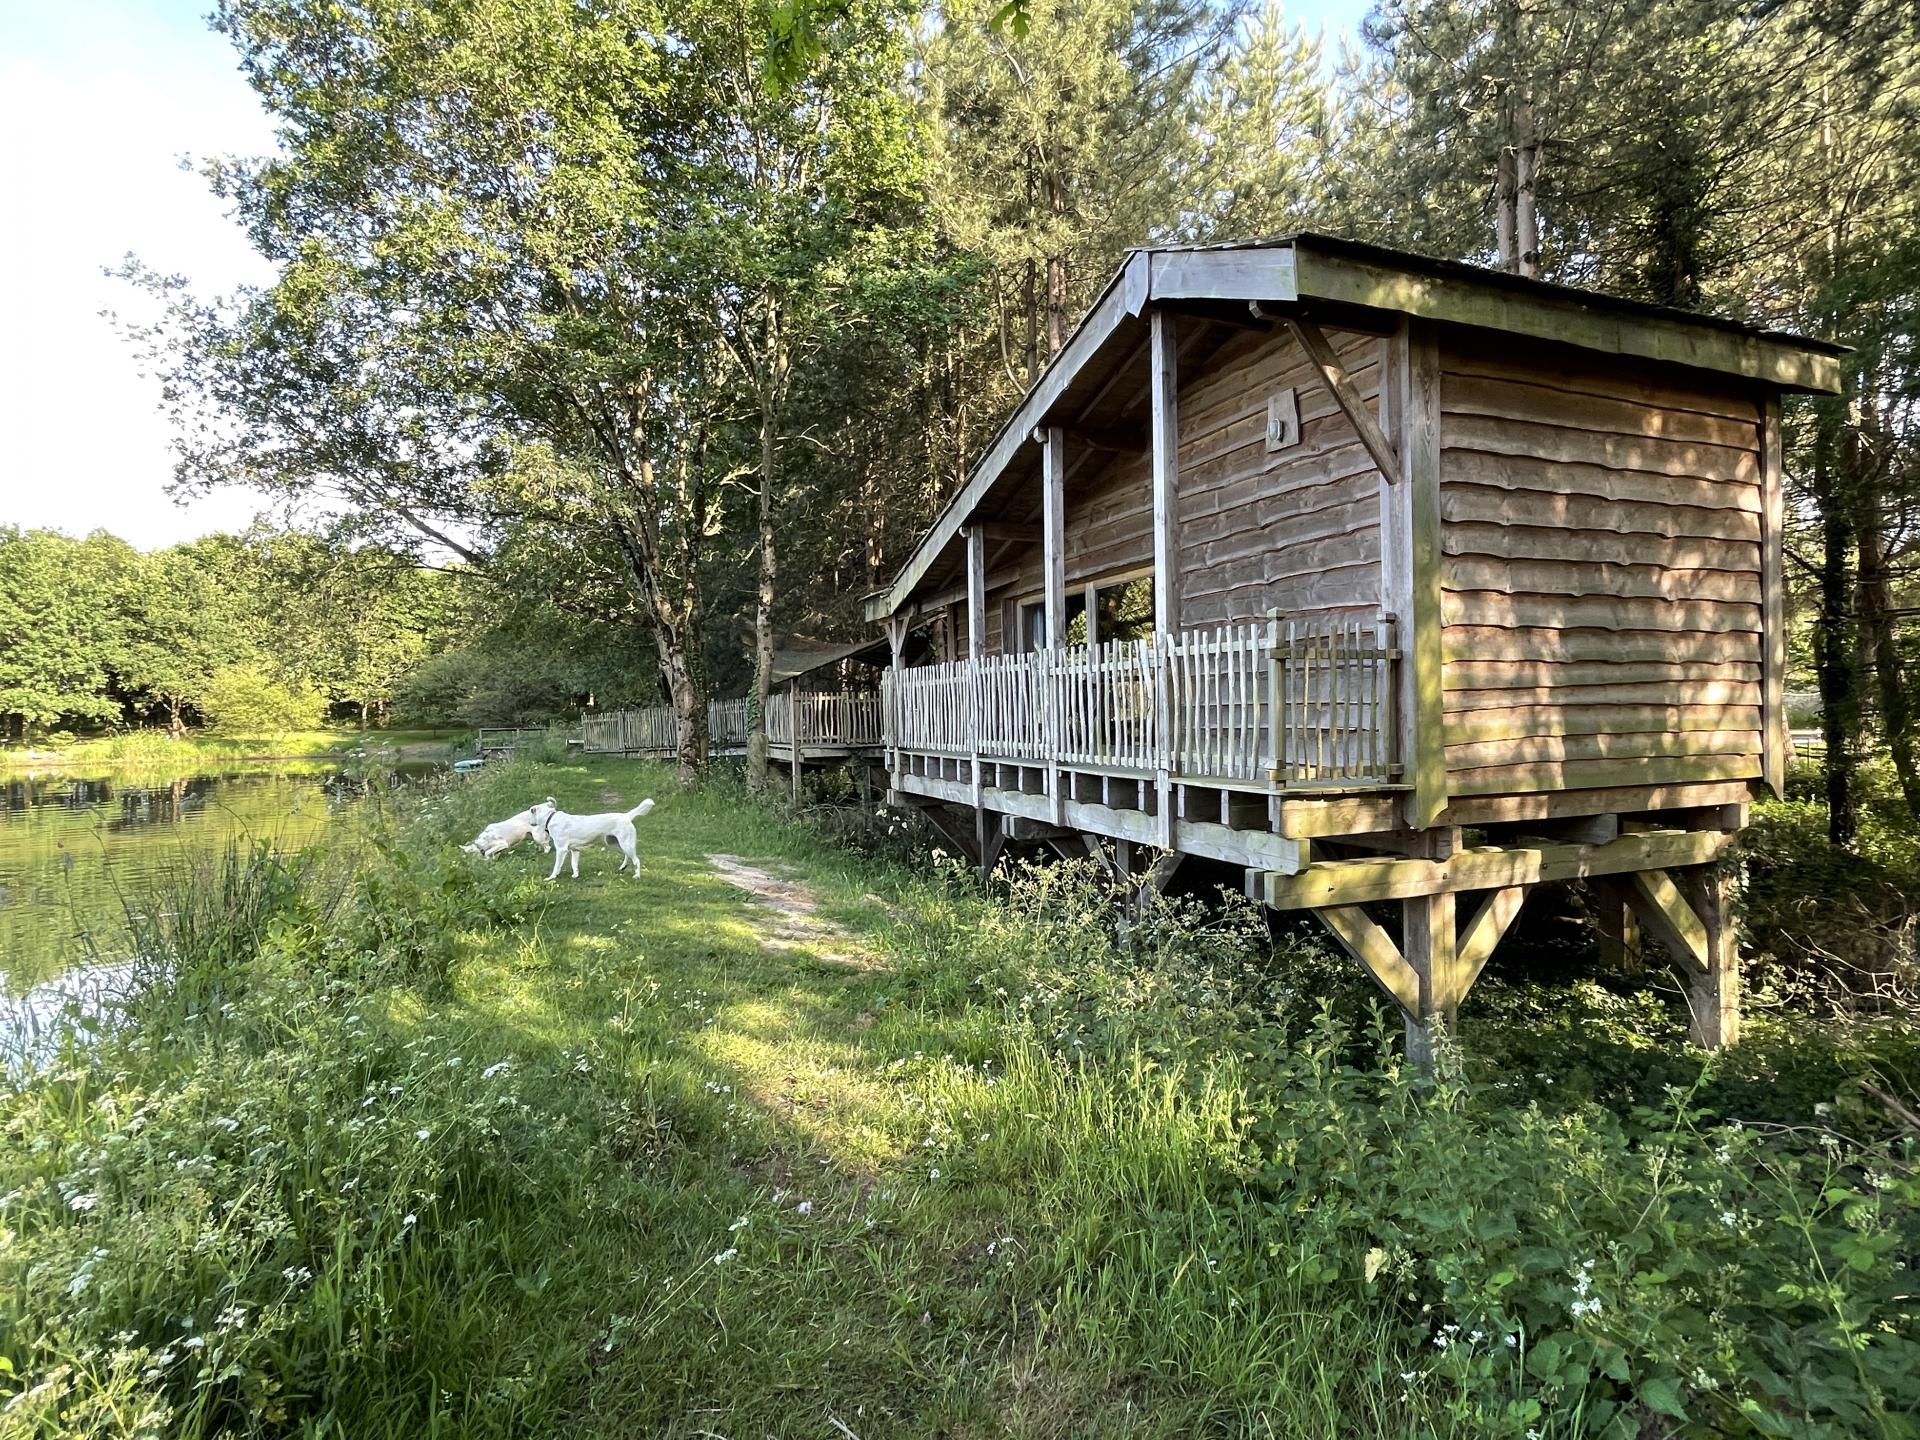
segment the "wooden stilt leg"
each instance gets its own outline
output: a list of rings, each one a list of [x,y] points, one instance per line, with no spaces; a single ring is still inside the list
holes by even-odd
[[[1740,977],[1737,948],[1737,930],[1731,911],[1734,877],[1729,867],[1722,866],[1682,872],[1682,888],[1700,918],[1706,932],[1705,965],[1690,978],[1689,995],[1692,1039],[1703,1048],[1713,1050],[1736,1044],[1740,1033]]]
[[[1644,967],[1639,924],[1618,882],[1607,876],[1589,881],[1589,898],[1593,905],[1602,965],[1625,974],[1640,974]]]
[[[1402,902],[1403,929],[1402,952],[1417,981],[1418,1012],[1407,1014],[1407,1043],[1409,1059],[1423,1071],[1433,1071],[1439,1032],[1452,1033],[1457,1023],[1458,1006],[1464,994],[1455,927],[1455,895],[1446,893],[1410,898]]]
[[[1702,866],[1668,872],[1654,871],[1635,872],[1628,877],[1628,892],[1640,920],[1649,933],[1657,937],[1688,972],[1692,1036],[1697,1044],[1712,1050],[1736,1043],[1739,1035],[1739,978],[1736,929],[1731,912],[1733,872],[1721,866]]]

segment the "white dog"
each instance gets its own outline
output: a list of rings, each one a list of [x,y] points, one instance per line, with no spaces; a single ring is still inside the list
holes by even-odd
[[[571,876],[579,878],[579,854],[588,844],[604,839],[618,846],[625,856],[616,870],[632,865],[632,874],[637,878],[640,866],[633,821],[653,809],[654,801],[649,798],[625,813],[611,812],[592,815],[575,815],[552,809],[540,823],[540,828],[554,845],[555,864],[549,880],[557,878],[564,862],[571,856]]]
[[[531,836],[544,852],[552,846],[544,827],[544,821],[558,808],[552,796],[545,801],[504,820],[490,824],[470,843],[462,846],[461,850],[490,859],[511,848],[521,840]]]

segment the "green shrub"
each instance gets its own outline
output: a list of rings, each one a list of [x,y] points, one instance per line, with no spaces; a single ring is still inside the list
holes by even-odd
[[[216,730],[243,735],[275,735],[297,730],[318,728],[326,716],[326,698],[310,687],[287,685],[248,665],[229,665],[214,671],[197,700],[197,707]]]

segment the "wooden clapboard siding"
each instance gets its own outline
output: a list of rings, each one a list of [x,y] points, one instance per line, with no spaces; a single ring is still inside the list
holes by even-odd
[[[1180,394],[1180,539],[1183,622],[1189,626],[1211,626],[1261,617],[1274,608],[1291,618],[1377,609],[1380,602],[1379,474],[1361,441],[1290,334],[1249,332],[1223,349]],[[1328,334],[1359,393],[1372,405],[1379,395],[1381,342],[1375,337],[1333,331]],[[1268,401],[1276,391],[1292,388],[1300,422],[1300,441],[1276,453],[1266,449]]]
[[[1626,367],[1585,354],[1458,331],[1443,340],[1441,485],[1444,750],[1452,795],[1488,795],[1627,784],[1736,779],[1760,775],[1765,610],[1759,406],[1747,388],[1648,366]]]

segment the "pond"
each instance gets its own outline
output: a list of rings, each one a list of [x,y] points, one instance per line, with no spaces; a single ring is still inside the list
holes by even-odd
[[[58,1001],[62,987],[35,998],[57,977],[125,959],[125,905],[197,859],[218,855],[229,842],[267,842],[280,849],[300,848],[334,831],[374,781],[368,771],[342,769],[337,763],[284,761],[160,779],[134,771],[65,772],[0,777],[0,1011]],[[378,772],[382,778],[415,779],[440,767],[421,761]]]

